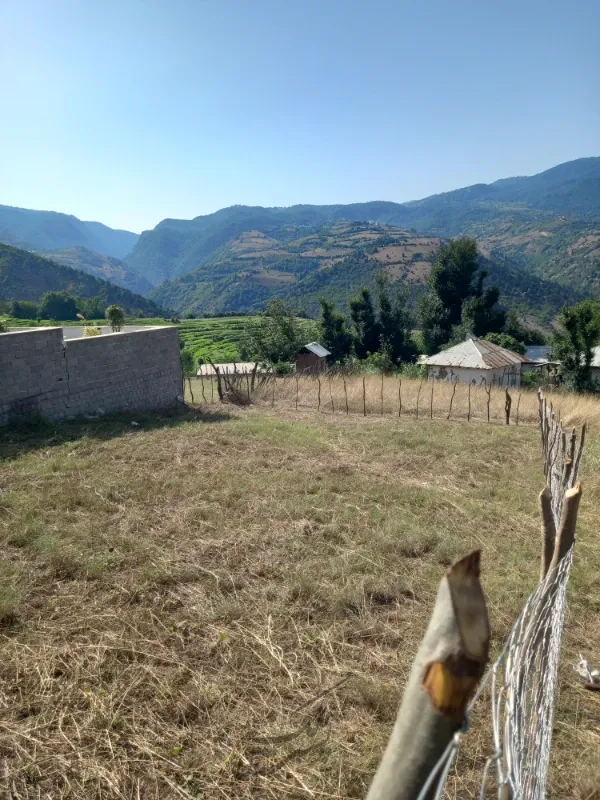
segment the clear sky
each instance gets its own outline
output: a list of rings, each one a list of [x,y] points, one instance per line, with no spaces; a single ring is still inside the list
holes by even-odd
[[[233,204],[272,205],[343,203],[381,199],[401,202],[468,185],[517,174],[533,174],[563,161],[600,154],[600,0],[363,0],[0,0],[0,204],[61,211],[135,231],[151,228],[165,217],[189,218]]]

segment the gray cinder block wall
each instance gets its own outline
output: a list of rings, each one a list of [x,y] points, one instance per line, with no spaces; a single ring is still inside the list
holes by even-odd
[[[152,410],[177,404],[182,391],[182,377],[180,361],[178,330],[172,326],[75,339],[63,342],[62,328],[50,328],[0,334],[0,425],[6,425],[14,414],[36,413],[53,420],[91,414],[130,410]]]

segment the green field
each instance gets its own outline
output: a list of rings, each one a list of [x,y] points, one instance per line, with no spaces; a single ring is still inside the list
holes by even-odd
[[[179,325],[180,335],[186,347],[192,350],[196,359],[200,357],[206,360],[210,358],[217,363],[240,361],[239,345],[242,339],[246,326],[255,322],[255,317],[242,316],[238,317],[211,318],[182,321]]]

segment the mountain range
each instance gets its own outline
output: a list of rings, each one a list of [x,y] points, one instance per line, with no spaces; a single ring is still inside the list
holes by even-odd
[[[80,271],[56,263],[31,252],[0,243],[0,300],[20,300],[39,301],[43,294],[50,291],[66,291],[77,297],[86,298],[99,297],[105,307],[114,303],[120,305],[127,313],[132,315],[141,312],[146,316],[159,316],[163,312],[152,300],[133,293],[128,290]]]
[[[316,310],[316,298],[321,294],[344,303],[362,284],[373,285],[375,273],[382,268],[416,295],[421,290],[438,246],[446,238],[467,235],[476,238],[491,279],[499,285],[505,302],[550,318],[564,302],[600,293],[600,157],[570,161],[536,175],[502,179],[490,184],[480,184],[406,203],[379,201],[342,205],[300,205],[283,208],[235,206],[189,220],[166,219],[140,236],[53,212],[39,212],[0,206],[0,240],[42,253],[47,257],[145,294],[161,305],[182,312],[244,311],[261,307],[271,295],[283,296],[308,311]]]

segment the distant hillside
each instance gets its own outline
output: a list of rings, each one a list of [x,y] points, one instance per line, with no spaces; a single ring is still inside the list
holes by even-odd
[[[153,287],[149,281],[135,272],[121,260],[97,253],[82,247],[76,247],[67,249],[38,253],[44,257],[63,265],[69,266],[128,289],[136,294],[147,294]]]
[[[336,301],[347,311],[348,300],[363,286],[374,287],[377,273],[382,270],[405,286],[414,301],[422,291],[436,253],[442,241],[439,237],[421,236],[393,226],[372,223],[337,222],[313,228],[286,226],[280,239],[255,230],[240,234],[220,248],[195,271],[157,287],[150,296],[163,306],[173,308],[180,312],[208,313],[255,310],[264,306],[269,297],[280,296],[309,313],[317,312],[319,296]],[[555,284],[529,274],[502,256],[484,260],[492,281],[499,286],[505,303],[526,311],[534,310],[546,320],[553,316],[565,300],[576,295]]]
[[[130,315],[142,310],[147,316],[159,315],[162,311],[154,302],[106,281],[98,279],[86,273],[66,267],[27,251],[12,247],[4,244],[0,244],[0,300],[25,300],[38,301],[46,291],[67,291],[78,297],[101,297],[106,306],[115,303],[121,305]]]
[[[50,211],[38,211],[0,205],[0,241],[24,249],[45,251],[78,247],[84,247],[96,252],[117,258],[123,258],[132,250],[139,238],[138,234],[120,230],[115,230],[97,222],[85,222],[71,215]]]
[[[380,201],[347,205],[314,206],[300,205],[287,208],[271,208],[236,206],[190,220],[164,219],[154,230],[144,232],[126,260],[129,266],[155,284],[185,275],[211,260],[217,251],[238,235],[251,231],[258,231],[279,240],[287,236],[286,229],[302,227],[315,228],[340,220],[371,221],[444,237],[463,235],[497,236],[504,232],[531,226],[544,228],[561,219],[566,228],[584,225],[600,229],[600,158],[586,158],[560,165],[535,176],[504,179],[491,184],[481,184],[403,204]],[[560,241],[556,241],[558,273],[569,283],[572,262],[563,260]],[[582,276],[588,278],[587,267],[577,265],[577,275],[581,274],[580,289],[586,291]],[[522,261],[523,269],[535,271],[536,266],[525,257]],[[572,255],[578,264],[579,253]]]

